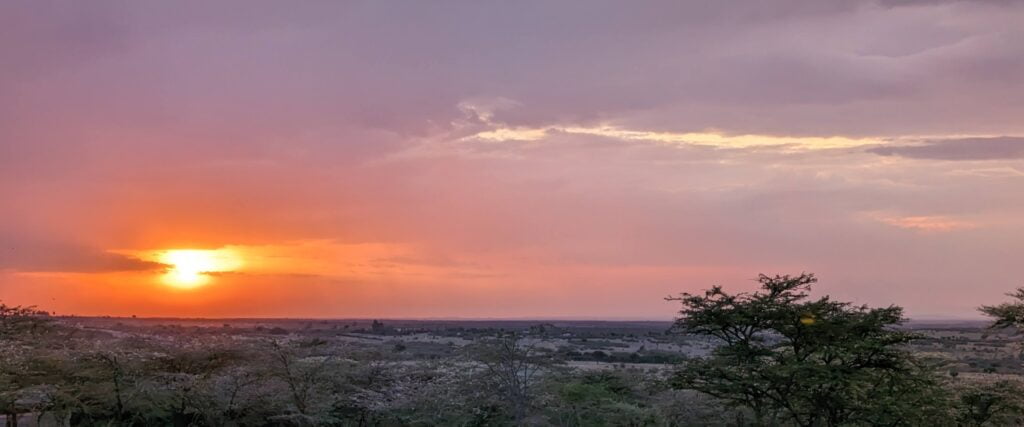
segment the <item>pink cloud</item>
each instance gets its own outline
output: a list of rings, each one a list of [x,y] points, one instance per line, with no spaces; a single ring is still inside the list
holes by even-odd
[[[903,216],[905,217],[885,218],[881,219],[882,222],[900,228],[926,232],[947,232],[977,228],[979,225],[971,222],[942,216]]]

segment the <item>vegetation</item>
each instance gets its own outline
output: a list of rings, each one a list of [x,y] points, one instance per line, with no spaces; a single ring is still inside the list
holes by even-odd
[[[915,338],[914,334],[893,328],[903,320],[900,307],[872,308],[833,301],[827,297],[810,300],[807,291],[816,280],[812,274],[797,276],[760,276],[761,291],[750,294],[728,294],[717,286],[702,295],[683,294],[678,300],[684,305],[675,328],[688,333],[714,337],[721,342],[710,358],[687,361],[676,374],[673,382],[679,387],[693,389],[721,399],[729,405],[747,410],[756,425],[785,423],[800,426],[861,424],[866,425],[904,425],[931,419],[936,423],[944,419],[946,404],[938,376],[902,347]]]
[[[1020,327],[1024,326],[1024,287],[1018,289],[1014,292],[1007,295],[1011,297],[1016,301],[992,306],[983,306],[979,309],[981,312],[994,319],[992,326],[994,328]]]
[[[156,323],[145,319],[55,318],[33,308],[0,305],[0,413],[9,427],[24,423],[63,426],[501,426],[653,426],[728,425],[818,426],[919,425],[995,426],[1024,424],[1019,350],[1015,318],[998,318],[990,332],[970,329],[912,330],[903,325],[900,307],[869,308],[809,295],[813,275],[760,277],[757,292],[732,294],[718,287],[672,299],[683,306],[675,325],[662,324],[466,322],[318,321],[295,320]],[[985,309],[990,314],[1015,313],[1016,308]]]

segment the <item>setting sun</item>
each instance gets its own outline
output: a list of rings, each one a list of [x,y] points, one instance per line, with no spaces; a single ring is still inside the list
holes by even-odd
[[[160,258],[161,262],[170,266],[162,278],[164,283],[181,288],[194,288],[205,284],[210,281],[209,273],[225,272],[237,270],[242,264],[240,257],[232,251],[226,250],[210,250],[177,249],[164,251]]]

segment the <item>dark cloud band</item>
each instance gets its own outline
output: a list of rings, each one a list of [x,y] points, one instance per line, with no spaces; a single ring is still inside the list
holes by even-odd
[[[146,271],[164,269],[165,265],[84,246],[68,243],[29,238],[22,236],[0,235],[0,270],[10,270],[26,272],[52,272],[93,273],[127,271]]]
[[[995,137],[993,138],[967,138],[936,140],[932,140],[922,145],[888,146],[876,147],[867,150],[872,153],[884,156],[896,156],[920,159],[945,160],[961,160],[965,161],[980,160],[1024,159],[1024,137]]]

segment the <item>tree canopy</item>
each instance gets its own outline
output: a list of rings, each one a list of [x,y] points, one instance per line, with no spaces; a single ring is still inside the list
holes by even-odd
[[[991,327],[995,328],[1010,327],[1020,327],[1024,326],[1024,286],[1007,295],[1015,299],[1013,302],[1007,302],[991,306],[987,305],[979,308],[980,312],[994,319]]]
[[[673,329],[679,332],[710,337],[720,342],[710,357],[687,361],[675,374],[674,383],[677,387],[697,390],[749,411],[756,424],[788,423],[801,426],[852,424],[895,425],[915,422],[940,410],[936,404],[944,398],[937,378],[902,346],[917,337],[912,333],[895,328],[903,320],[901,307],[871,308],[833,300],[827,296],[814,299],[809,296],[810,287],[818,280],[811,273],[795,276],[759,276],[760,291],[731,294],[716,286],[699,295],[685,293],[670,299],[681,302],[682,309]]]

